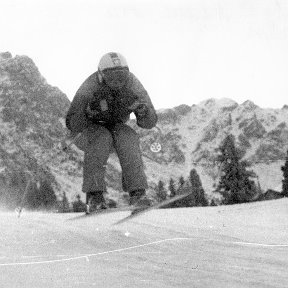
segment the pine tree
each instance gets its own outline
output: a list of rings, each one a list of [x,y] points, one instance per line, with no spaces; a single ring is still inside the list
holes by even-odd
[[[25,202],[27,206],[28,209],[38,209],[41,205],[41,196],[39,190],[35,181],[31,181],[29,187],[29,189],[26,196]]]
[[[57,202],[57,198],[53,189],[48,181],[48,180],[45,179],[39,182],[39,187],[38,187],[36,182],[34,181],[31,182],[28,193],[27,193],[25,202],[27,203],[27,207],[31,209],[49,209],[54,208]]]
[[[180,193],[181,193],[183,189],[185,182],[185,180],[183,176],[182,175],[179,179],[177,193],[178,195],[180,191]]]
[[[183,194],[190,193],[190,195],[184,198],[173,203],[172,204],[173,207],[191,207],[195,206],[195,195],[191,192],[193,192],[192,188],[193,189],[191,184],[189,180],[185,181],[183,177],[180,177],[179,182],[179,187],[177,190],[177,194],[179,195]]]
[[[60,212],[69,212],[69,201],[67,197],[65,192],[64,191],[62,198],[62,199],[59,204],[59,208]]]
[[[234,204],[247,202],[254,198],[256,191],[255,182],[249,179],[255,177],[255,173],[247,170],[249,166],[247,161],[241,161],[240,156],[240,152],[236,148],[235,143],[235,139],[233,135],[228,135],[224,140],[219,148],[220,154],[218,157],[218,161],[220,161],[221,165],[222,174],[219,181],[216,191],[223,195],[224,200],[224,204]]]
[[[288,197],[288,151],[287,149],[287,153],[285,161],[284,166],[281,167],[282,172],[283,172],[282,189],[282,194],[284,197]]]
[[[169,188],[168,188],[170,192],[170,197],[173,198],[171,197],[175,197],[176,194],[175,181],[171,178],[169,182]]]
[[[217,206],[217,205],[214,199],[213,198],[210,204],[210,206]]]
[[[12,209],[19,205],[23,196],[24,191],[23,187],[25,188],[27,184],[26,174],[22,171],[15,170],[10,172],[7,180],[4,180],[4,176],[1,180],[1,184],[0,197],[1,203],[5,205],[8,208],[12,208]]]
[[[157,201],[158,200],[160,202],[166,200],[167,196],[167,191],[166,191],[164,182],[161,180],[159,180],[156,190]]]
[[[74,213],[75,212],[85,212],[86,210],[86,205],[83,201],[82,203],[81,196],[78,194],[77,193],[76,199],[77,200],[72,203]]]
[[[195,206],[208,206],[208,202],[206,198],[205,199],[205,194],[204,190],[202,186],[202,183],[196,169],[192,169],[190,172],[189,178],[192,188],[193,193],[195,198]]]
[[[48,181],[49,180],[44,179],[44,180],[40,182],[40,186],[39,190],[41,201],[41,206],[45,208],[45,209],[49,209],[55,206],[56,202],[57,202],[57,198],[53,189],[51,185]]]

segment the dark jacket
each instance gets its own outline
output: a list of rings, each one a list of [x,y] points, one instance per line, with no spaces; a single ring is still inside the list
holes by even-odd
[[[138,79],[130,72],[128,80],[124,87],[117,91],[112,90],[103,82],[97,71],[85,80],[78,90],[72,102],[66,117],[66,127],[74,133],[81,132],[93,123],[97,123],[105,125],[112,126],[117,123],[124,123],[128,121],[132,112],[129,108],[131,105],[137,101],[146,105],[148,109],[145,116],[141,117],[134,111],[137,121],[137,125],[142,128],[151,129],[156,125],[157,117],[155,110],[148,94]],[[93,117],[86,111],[88,110],[96,112]]]

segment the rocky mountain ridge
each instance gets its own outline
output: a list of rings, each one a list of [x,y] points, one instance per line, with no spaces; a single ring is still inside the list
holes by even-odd
[[[188,177],[190,169],[195,168],[200,176],[205,191],[210,199],[213,195],[213,187],[219,176],[219,165],[216,161],[216,149],[227,134],[231,132],[236,138],[236,144],[241,150],[244,157],[252,163],[252,169],[256,172],[260,184],[263,189],[281,189],[282,174],[280,168],[284,164],[288,143],[288,107],[284,105],[283,109],[262,109],[249,100],[239,104],[230,99],[216,99],[212,98],[193,106],[183,105],[169,109],[158,110],[159,120],[157,127],[151,130],[145,130],[137,127],[134,120],[130,120],[130,125],[136,129],[141,137],[141,144],[147,173],[151,189],[161,180],[168,185],[169,178],[176,180],[181,176]],[[13,179],[16,174],[21,172],[26,178],[33,177],[38,180],[48,176],[59,198],[65,192],[70,199],[74,199],[81,190],[82,178],[83,152],[74,147],[64,154],[59,144],[65,137],[67,133],[64,118],[69,107],[70,102],[66,95],[57,88],[50,85],[40,73],[34,62],[27,56],[13,56],[8,52],[0,54],[0,154],[0,188],[4,189]],[[109,160],[107,171],[108,190],[112,198],[117,198],[121,189],[121,173],[119,164],[116,156],[112,155]],[[162,149],[158,153],[152,152],[150,148],[153,142],[160,142]]]
[[[191,107],[183,105],[175,108],[161,111],[158,125],[165,137],[169,136],[170,141],[163,140],[163,145],[169,151],[168,156],[172,159],[173,152],[170,148],[174,147],[177,161],[168,161],[167,170],[173,169],[173,175],[188,174],[190,169],[195,168],[199,173],[206,191],[213,191],[212,186],[219,176],[219,165],[215,162],[217,154],[215,149],[219,147],[221,141],[225,138],[227,134],[233,134],[236,138],[236,145],[242,152],[243,158],[250,161],[252,165],[251,169],[255,171],[259,178],[259,182],[263,189],[271,188],[280,190],[281,186],[282,174],[280,168],[284,163],[288,144],[288,110],[286,106],[281,109],[262,109],[250,101],[246,101],[240,105],[231,99],[209,99]],[[165,148],[157,157],[164,160],[165,156]]]

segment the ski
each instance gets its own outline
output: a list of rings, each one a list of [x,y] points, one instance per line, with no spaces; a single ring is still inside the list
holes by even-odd
[[[132,209],[132,213],[126,217],[120,220],[113,224],[114,225],[118,225],[135,218],[146,213],[147,213],[152,210],[161,208],[180,200],[185,198],[192,194],[191,192],[183,194],[179,195],[178,195],[174,197],[163,201],[154,205],[142,208],[141,207]]]
[[[88,214],[81,214],[67,220],[71,221],[80,220],[85,218],[98,216],[112,213],[119,212],[132,211],[129,215],[113,224],[113,225],[117,225],[125,222],[144,214],[147,213],[152,210],[161,208],[180,200],[185,198],[192,194],[190,193],[186,193],[184,194],[178,195],[174,197],[155,204],[151,206],[145,207],[141,207],[127,206],[115,208],[111,208],[99,210],[94,211]]]
[[[79,219],[88,218],[94,216],[94,217],[100,215],[98,216],[103,215],[118,212],[129,211],[133,211],[134,207],[130,206],[123,206],[125,207],[110,208],[98,210],[96,210],[88,214],[84,213],[68,219],[70,221],[81,220]]]

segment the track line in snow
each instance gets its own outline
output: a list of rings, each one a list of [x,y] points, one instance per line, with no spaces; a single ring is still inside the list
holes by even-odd
[[[195,238],[182,237],[180,238],[172,238],[164,239],[143,244],[117,249],[105,251],[97,253],[94,253],[65,258],[63,259],[55,259],[42,261],[20,262],[0,263],[0,267],[11,266],[17,266],[34,265],[47,264],[72,261],[79,260],[83,260],[89,262],[89,258],[94,257],[100,256],[108,254],[118,253],[144,247],[156,245],[161,244],[166,242],[179,241],[195,241]],[[245,246],[256,246],[270,248],[288,247],[288,244],[268,244],[248,242],[234,241],[226,241],[211,239],[202,240],[206,242],[209,241],[230,244]],[[25,256],[28,258],[29,256]]]
[[[123,248],[96,253],[87,254],[78,256],[61,259],[57,259],[41,261],[27,262],[22,262],[2,263],[1,262],[0,267],[7,266],[13,266],[30,265],[45,264],[63,262],[73,261],[75,260],[84,259],[86,260],[92,257],[95,257],[107,254],[110,254],[122,252],[139,248],[144,247],[155,245],[170,241],[193,240],[191,239],[193,238],[173,238],[169,239],[165,239],[147,243]]]
[[[244,242],[238,241],[240,242],[232,242],[233,244],[245,246],[251,246],[268,247],[272,248],[283,247],[288,247],[288,244],[270,244],[258,243],[248,242]]]

